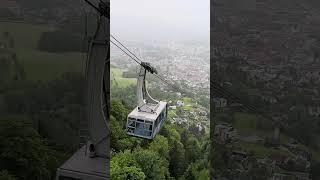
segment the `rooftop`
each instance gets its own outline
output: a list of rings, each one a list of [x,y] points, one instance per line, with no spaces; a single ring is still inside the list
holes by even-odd
[[[137,118],[138,119],[149,119],[147,120],[155,121],[160,113],[165,109],[167,104],[166,102],[160,101],[159,104],[160,105],[156,108],[154,113],[143,112],[138,110],[138,107],[135,108],[128,116]],[[154,104],[146,104],[146,106],[150,106],[150,108],[154,109],[156,105]]]

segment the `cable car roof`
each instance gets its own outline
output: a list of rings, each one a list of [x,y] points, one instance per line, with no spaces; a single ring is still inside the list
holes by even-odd
[[[156,109],[155,113],[151,113],[140,111],[139,111],[137,106],[128,116],[130,117],[134,117],[134,118],[150,120],[155,121],[159,115],[166,107],[167,103],[162,101],[161,102],[160,100],[159,105]],[[146,105],[152,106],[156,106],[156,104],[148,104]],[[153,107],[152,108],[153,110]]]

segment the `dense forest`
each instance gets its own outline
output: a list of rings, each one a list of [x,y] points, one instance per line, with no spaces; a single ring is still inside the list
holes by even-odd
[[[154,140],[147,140],[126,135],[125,128],[127,115],[135,105],[135,86],[129,86],[125,88],[113,87],[111,91],[111,100],[112,98],[110,123],[111,131],[111,143],[112,153],[111,166],[110,170],[112,179],[160,179],[175,179],[202,180],[209,179],[208,159],[210,146],[209,141],[209,135],[203,131],[199,131],[193,124],[188,127],[183,125],[171,124],[168,120]],[[158,90],[152,91],[156,97],[170,97],[170,95],[165,96],[164,93]]]
[[[78,122],[84,111],[84,106],[82,100],[83,83],[84,79],[80,73],[68,73],[50,82],[34,82],[26,80],[12,80],[8,82],[1,82],[0,122],[0,179],[38,179],[45,180],[54,179],[56,170],[78,147]]]

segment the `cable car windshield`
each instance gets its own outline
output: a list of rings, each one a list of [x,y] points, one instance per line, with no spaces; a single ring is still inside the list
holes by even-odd
[[[143,138],[152,139],[153,139],[160,130],[167,118],[167,103],[165,102],[160,101],[159,104],[158,109],[157,107],[156,112],[152,113],[142,111],[137,107],[128,115],[127,124],[127,134],[130,135]]]

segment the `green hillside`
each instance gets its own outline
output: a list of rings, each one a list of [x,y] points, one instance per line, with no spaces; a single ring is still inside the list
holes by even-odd
[[[13,51],[17,53],[18,60],[24,67],[27,75],[27,79],[32,80],[47,80],[52,79],[59,76],[65,72],[75,72],[84,71],[84,66],[83,57],[81,53],[52,53],[42,52],[37,49],[37,43],[40,38],[42,33],[55,30],[55,28],[48,25],[35,25],[20,23],[16,23],[0,22],[0,33],[9,32],[11,36],[13,36],[15,44]]]
[[[113,85],[117,85],[119,87],[127,87],[131,85],[135,85],[137,80],[135,79],[137,78],[124,78],[123,75],[123,71],[121,69],[117,68],[111,68],[111,79],[112,81],[114,77],[116,82],[112,82]]]

